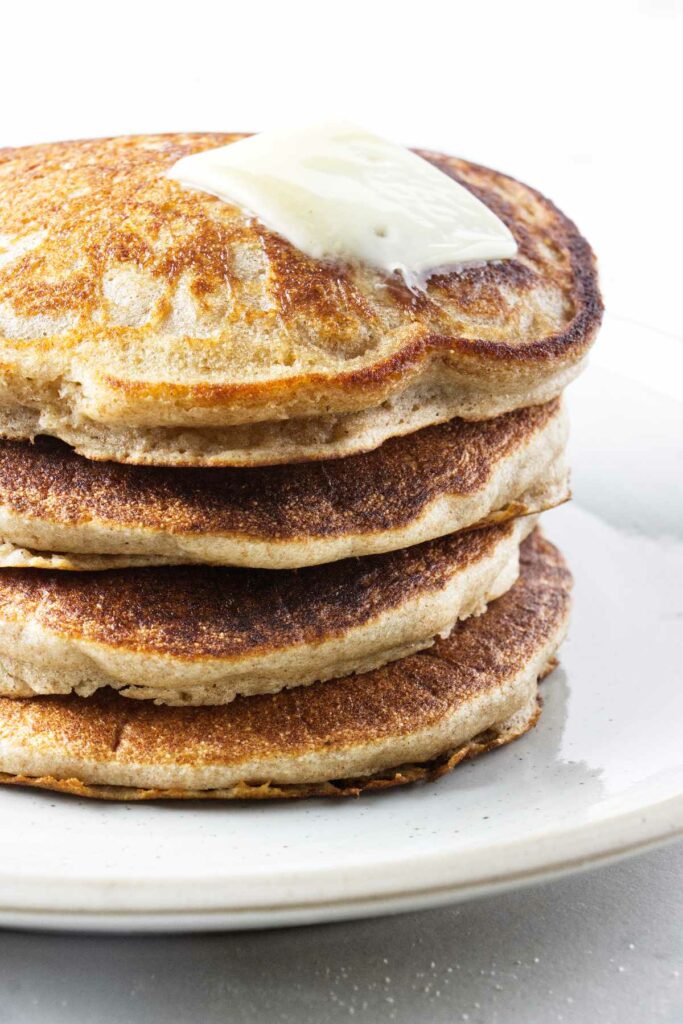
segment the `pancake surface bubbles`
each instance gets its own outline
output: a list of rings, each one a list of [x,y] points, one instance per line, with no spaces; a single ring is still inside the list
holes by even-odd
[[[193,562],[276,569],[293,568],[402,548],[453,532],[542,510],[565,500],[569,491],[564,457],[567,428],[565,413],[557,400],[546,405],[516,411],[478,424],[455,420],[385,442],[379,449],[347,458],[282,467],[190,469],[130,466],[89,462],[55,439],[39,438],[35,443],[0,440],[0,566],[82,570]]]
[[[234,141],[238,136],[206,134],[129,137],[0,150],[0,434],[25,440],[43,432],[62,438],[89,458],[166,465],[255,465],[334,457],[377,447],[384,439],[456,417],[479,420],[554,398],[579,371],[598,326],[601,308],[592,252],[571,222],[537,192],[501,174],[458,159],[424,154],[468,187],[506,222],[518,241],[518,256],[431,278],[425,294],[413,294],[400,280],[359,265],[335,265],[310,259],[232,205],[166,178],[165,171],[181,156]]]
[[[536,532],[523,545],[520,580],[482,616],[460,623],[446,640],[439,640],[434,647],[366,674],[251,698],[239,698],[225,707],[172,708],[125,700],[108,690],[87,698],[69,696],[0,701],[0,781],[112,799],[148,799],[157,797],[260,798],[357,793],[363,789],[395,785],[442,774],[462,759],[513,739],[532,725],[537,718],[536,682],[549,668],[567,627],[571,579],[559,553]]]

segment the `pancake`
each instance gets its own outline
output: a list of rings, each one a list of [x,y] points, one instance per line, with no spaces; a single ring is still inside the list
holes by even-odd
[[[0,150],[0,434],[24,440],[43,433],[61,438],[89,458],[162,465],[258,465],[335,457],[375,448],[387,438],[458,417],[477,421],[551,400],[579,373],[597,329],[602,309],[592,252],[573,224],[538,192],[504,175],[460,159],[429,153],[421,154],[470,189],[507,224],[519,244],[516,258],[468,266],[431,278],[425,293],[412,293],[398,275],[388,277],[364,265],[338,265],[309,258],[232,205],[165,177],[165,171],[182,156],[237,140],[238,135],[180,134],[89,140]]]
[[[482,616],[458,624],[448,639],[436,641],[435,647],[366,674],[246,699],[218,708],[171,708],[127,701],[108,690],[85,699],[69,696],[0,701],[0,781],[111,799],[191,798],[258,798],[348,794],[438,776],[463,759],[511,740],[531,726],[537,718],[537,680],[550,668],[567,626],[571,579],[559,553],[536,532],[522,546],[522,570],[518,582]]]
[[[479,613],[513,584],[518,574],[519,544],[534,526],[534,516],[445,538],[403,550],[294,571],[273,571],[199,567],[114,570],[100,573],[69,573],[0,569],[0,695],[21,697],[39,693],[77,693],[85,697],[104,685],[119,688],[124,695],[175,704],[217,704],[231,701],[238,694],[266,693],[377,667],[431,645],[436,634],[447,635],[457,620]]]
[[[41,438],[36,443],[0,441],[0,566],[86,570],[139,565],[198,563],[248,566],[272,569],[293,568],[402,548],[453,532],[544,510],[568,498],[568,479],[563,457],[567,431],[566,415],[558,402],[521,410],[477,424],[456,420],[388,441],[377,450],[343,459],[285,467],[190,469],[133,466],[89,462],[55,439]]]

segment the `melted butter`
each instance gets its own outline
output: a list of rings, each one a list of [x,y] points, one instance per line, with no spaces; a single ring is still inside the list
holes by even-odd
[[[508,227],[465,187],[412,152],[347,122],[328,122],[300,128],[266,132],[235,143],[182,158],[166,173],[186,185],[209,193],[238,206],[313,258],[362,262],[388,273],[399,271],[411,286],[420,286],[435,271],[472,262],[513,257],[518,248]]]

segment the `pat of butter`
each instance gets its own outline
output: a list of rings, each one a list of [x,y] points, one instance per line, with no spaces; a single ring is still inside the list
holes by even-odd
[[[361,262],[389,273],[400,271],[411,286],[420,286],[433,271],[469,262],[513,257],[518,249],[510,231],[494,213],[463,186],[412,152],[347,122],[328,122],[297,129],[269,131],[222,147],[183,157],[166,173],[183,184],[207,192],[244,209],[312,258]]]

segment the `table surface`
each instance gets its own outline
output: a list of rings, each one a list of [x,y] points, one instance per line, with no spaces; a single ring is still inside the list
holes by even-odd
[[[566,1024],[679,1024],[683,1019],[683,843],[679,843],[617,864],[546,884],[438,910],[351,923],[282,930],[179,937],[109,937],[0,933],[0,1020],[5,1024],[135,1024],[139,1022],[263,1024],[270,1021],[298,1024],[335,1024],[342,1021],[447,1024],[552,1024],[557,1021]]]
[[[579,0],[560,8],[536,0],[462,5],[351,0],[334,12],[313,0],[223,6],[207,0],[143,4],[119,0],[114,17],[81,0],[27,1],[4,10],[0,91],[21,100],[4,104],[1,146],[72,137],[185,128],[257,129],[312,117],[346,115],[399,140],[449,150],[501,167],[538,186],[574,216],[599,253],[607,305],[620,330],[596,348],[595,360],[672,393],[681,395],[680,242],[682,236],[677,98],[680,94],[683,7],[678,0],[653,0],[627,4]],[[324,1023],[344,1020],[420,1022],[619,1024],[683,1021],[683,891],[683,846],[679,844],[583,875],[450,908],[386,919],[276,932],[182,937],[89,937],[0,933],[0,1023],[53,1024],[216,1021]],[[665,368],[647,363],[639,342],[641,325],[657,330],[670,349]]]

